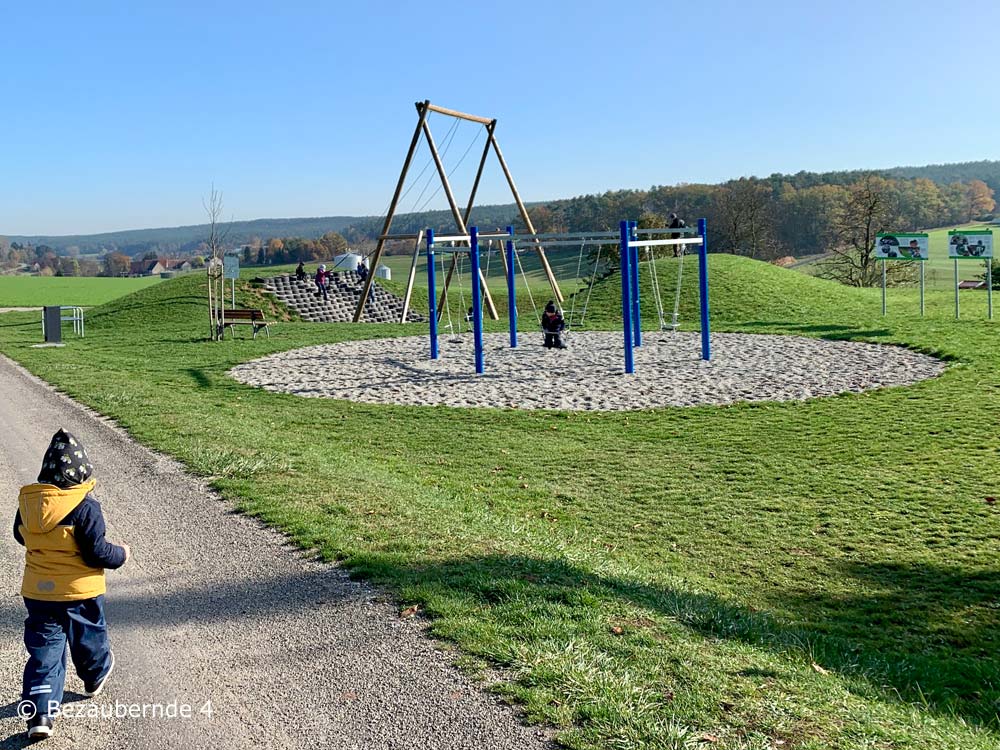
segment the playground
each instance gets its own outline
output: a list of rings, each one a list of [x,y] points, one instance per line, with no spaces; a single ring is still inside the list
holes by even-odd
[[[0,351],[33,374],[3,362],[3,419],[16,427],[0,475],[15,490],[42,439],[38,421],[79,420],[109,468],[108,513],[136,543],[137,563],[113,583],[119,656],[130,671],[109,696],[143,697],[160,684],[214,699],[223,718],[170,731],[138,724],[142,740],[185,748],[209,737],[217,745],[296,744],[283,707],[310,690],[318,705],[301,724],[323,746],[648,748],[994,750],[999,740],[1000,579],[996,574],[998,354],[985,296],[963,292],[962,318],[955,320],[951,291],[927,289],[923,316],[915,289],[888,288],[889,314],[883,316],[881,289],[856,289],[742,257],[708,254],[711,227],[594,227],[582,236],[536,233],[530,223],[484,234],[495,251],[480,253],[478,229],[450,189],[451,169],[431,151],[430,162],[446,192],[455,225],[392,235],[390,217],[406,192],[404,167],[381,235],[412,249],[399,279],[378,288],[370,275],[344,291],[358,320],[390,291],[402,322],[314,323],[253,280],[260,270],[226,268],[167,280],[87,310],[86,338],[67,334],[61,348],[39,348],[38,313],[12,312],[0,318]],[[209,300],[267,315],[269,335],[219,337]],[[550,298],[566,315],[565,349],[544,347],[539,312]],[[481,155],[499,154],[493,119],[477,118],[488,135]],[[15,685],[20,645],[10,640],[5,675]],[[74,744],[94,739],[87,724],[61,727]],[[407,163],[434,112],[423,103]],[[99,725],[108,745],[135,728]],[[9,605],[2,613],[13,632],[21,610]],[[520,202],[506,163],[501,172]]]
[[[711,337],[716,363],[707,363],[698,356],[700,335],[686,332],[650,334],[635,355],[636,374],[621,382],[621,337],[611,332],[586,332],[572,335],[570,348],[556,351],[545,351],[536,334],[534,345],[511,350],[506,334],[489,334],[484,342],[489,364],[489,377],[477,377],[470,367],[475,349],[472,335],[444,338],[440,360],[429,360],[425,337],[406,337],[323,345],[284,352],[238,366],[230,372],[236,380],[250,385],[299,396],[344,399],[359,403],[585,411],[616,411],[745,402],[798,400],[912,384],[943,373],[944,362],[900,347],[799,337],[724,333]]]

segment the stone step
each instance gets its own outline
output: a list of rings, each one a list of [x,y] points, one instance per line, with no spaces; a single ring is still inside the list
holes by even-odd
[[[285,275],[265,279],[265,290],[294,310],[305,320],[316,322],[351,322],[361,293],[362,281],[355,273],[332,273],[328,301],[316,296],[316,289],[311,279],[301,282],[291,276]],[[374,283],[362,317],[363,322],[397,322],[402,310],[402,300]],[[421,322],[425,317],[411,310],[407,316],[409,322]]]

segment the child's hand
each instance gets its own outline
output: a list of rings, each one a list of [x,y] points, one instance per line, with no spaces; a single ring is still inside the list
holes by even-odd
[[[125,552],[125,563],[129,560],[131,556],[131,550],[130,545],[126,544],[121,545]]]

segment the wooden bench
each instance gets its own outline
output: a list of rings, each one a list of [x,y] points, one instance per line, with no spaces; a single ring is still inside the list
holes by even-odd
[[[253,338],[255,339],[258,332],[262,329],[266,332],[269,339],[269,322],[265,319],[263,311],[259,309],[236,309],[232,310],[225,310],[220,312],[220,319],[224,319],[224,326],[229,327],[235,337],[235,326],[240,325],[249,325],[253,327]]]

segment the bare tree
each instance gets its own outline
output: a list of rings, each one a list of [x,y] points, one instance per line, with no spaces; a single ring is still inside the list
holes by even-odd
[[[769,185],[754,178],[741,178],[725,184],[720,190],[717,205],[723,231],[723,246],[735,253],[754,258],[766,259],[778,255],[778,244],[774,238],[773,207]]]
[[[822,264],[822,275],[850,286],[865,287],[880,285],[882,268],[875,254],[877,234],[890,230],[897,217],[896,206],[884,178],[869,174],[848,187],[847,195],[835,209],[832,223],[833,241],[829,248],[833,256]],[[913,279],[913,264],[891,263],[886,266],[887,280],[894,284]]]
[[[209,220],[209,235],[205,243],[209,258],[206,263],[208,278],[208,296],[210,319],[210,337],[214,340],[221,340],[224,330],[224,305],[225,297],[224,290],[223,257],[229,226],[222,227],[221,220],[224,205],[222,192],[217,190],[213,182],[209,198],[203,198],[203,205]]]

